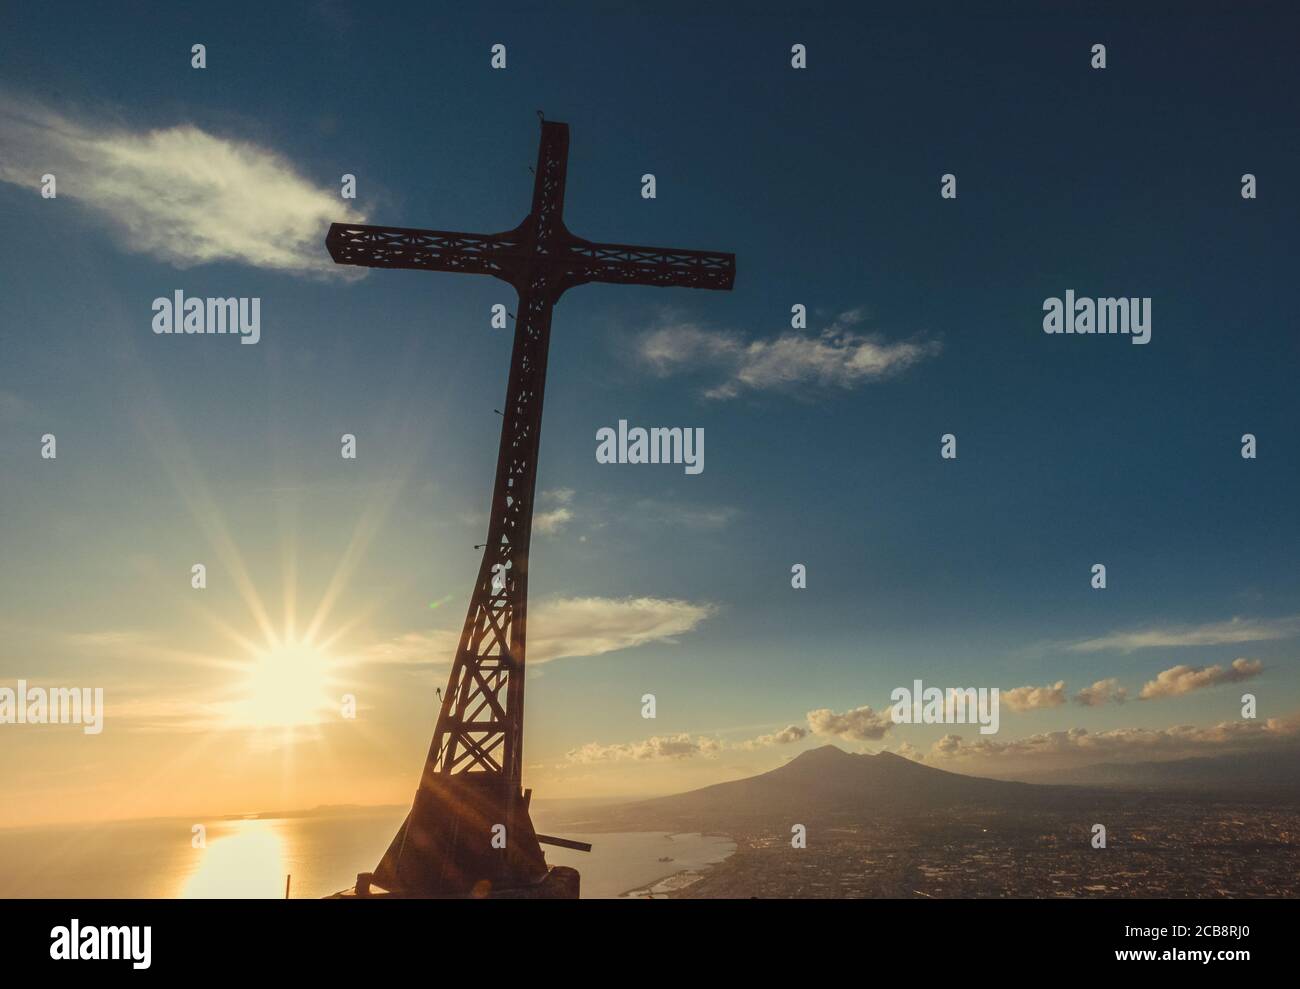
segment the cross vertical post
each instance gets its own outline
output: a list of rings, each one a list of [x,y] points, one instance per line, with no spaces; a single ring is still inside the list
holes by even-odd
[[[488,274],[510,283],[518,293],[517,315],[486,544],[413,808],[372,876],[375,884],[401,895],[464,895],[488,887],[499,890],[538,885],[546,876],[546,864],[527,809],[531,793],[522,789],[522,753],[526,647],[528,563],[553,306],[566,289],[588,282],[730,289],[734,281],[734,254],[596,243],[571,235],[563,220],[569,137],[567,124],[543,121],[531,210],[517,228],[494,235],[333,223],[325,244],[338,264]],[[498,826],[504,827],[504,849],[493,841]]]

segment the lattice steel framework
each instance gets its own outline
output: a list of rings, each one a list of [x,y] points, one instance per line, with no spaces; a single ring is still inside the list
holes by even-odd
[[[515,807],[522,776],[522,722],[526,644],[528,561],[551,321],[554,304],[568,287],[593,282],[730,290],[735,276],[734,254],[589,242],[568,232],[563,219],[569,136],[567,124],[543,121],[531,211],[517,228],[497,235],[333,223],[325,242],[334,261],[341,264],[493,275],[513,285],[519,300],[487,541],[428,756],[423,787],[432,775],[489,774],[500,778],[508,807]],[[400,858],[421,802],[417,804],[385,861],[396,851]]]

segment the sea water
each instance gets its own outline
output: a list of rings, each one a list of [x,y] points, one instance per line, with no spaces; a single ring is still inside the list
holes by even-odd
[[[406,814],[404,806],[204,822],[201,847],[195,847],[194,821],[187,819],[116,822],[92,826],[68,825],[0,830],[0,898],[78,897],[97,898],[284,898],[287,875],[292,898],[317,898],[352,886],[357,872],[373,870]],[[657,832],[580,834],[563,830],[562,836],[592,843],[591,853],[545,846],[548,863],[578,868],[583,898],[609,898],[655,887],[670,876],[679,884],[729,856],[736,846],[727,837]]]

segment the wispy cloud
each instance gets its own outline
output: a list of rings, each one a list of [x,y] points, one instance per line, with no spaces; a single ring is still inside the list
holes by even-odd
[[[16,422],[28,419],[34,411],[32,404],[15,393],[0,389],[0,422]]]
[[[1151,626],[1112,633],[1105,636],[1080,640],[1068,644],[1067,648],[1075,652],[1090,653],[1111,650],[1127,653],[1146,648],[1167,648],[1235,644],[1258,641],[1282,640],[1300,635],[1300,616],[1287,616],[1273,619],[1251,619],[1235,617],[1227,621],[1195,625],[1175,625]]]
[[[644,334],[636,345],[639,358],[659,375],[704,371],[722,379],[707,387],[703,395],[713,399],[732,399],[746,392],[814,387],[847,389],[897,374],[940,351],[939,342],[922,340],[889,342],[878,335],[862,333],[852,327],[862,321],[860,309],[844,313],[819,332],[790,330],[769,338],[750,339],[737,332],[708,330],[689,322],[667,323]]]
[[[594,656],[656,642],[667,641],[692,630],[715,612],[712,604],[660,598],[610,598],[584,597],[545,599],[529,607],[528,663],[543,663],[564,657]],[[371,647],[362,656],[369,661],[399,663],[443,663],[451,661],[460,638],[458,628],[409,633]]]
[[[1261,661],[1237,657],[1228,668],[1220,665],[1198,667],[1182,664],[1161,671],[1154,680],[1149,681],[1143,686],[1139,695],[1142,700],[1183,695],[1193,691],[1223,684],[1251,679],[1262,673],[1264,666]]]
[[[38,191],[43,173],[56,175],[58,200],[73,199],[107,221],[130,250],[152,256],[180,268],[213,262],[236,262],[299,274],[356,275],[358,271],[334,265],[323,247],[324,236],[331,221],[358,222],[365,218],[333,189],[318,186],[302,175],[282,154],[246,141],[217,136],[189,123],[151,130],[136,130],[94,122],[73,120],[30,100],[0,92],[0,180]]]
[[[736,507],[728,505],[691,504],[676,500],[647,498],[637,501],[628,514],[633,521],[651,525],[666,525],[698,530],[714,530],[724,528],[737,518],[740,513]]]
[[[541,534],[551,535],[557,533],[574,518],[573,512],[565,506],[540,512],[534,514],[533,523],[534,529]]]
[[[576,517],[570,507],[575,493],[572,489],[564,488],[542,492],[539,501],[553,506],[534,513],[533,521],[534,530],[541,534],[552,535],[557,533]]]
[[[232,729],[229,701],[211,697],[207,699],[129,695],[123,696],[121,692],[108,691],[105,698],[105,721],[115,726],[121,725],[124,731],[175,734],[213,733]]]

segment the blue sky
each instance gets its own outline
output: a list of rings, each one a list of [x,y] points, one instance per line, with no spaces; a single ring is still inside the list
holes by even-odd
[[[489,232],[513,227],[528,209],[539,109],[572,127],[566,223],[589,239],[735,251],[739,276],[731,294],[591,285],[569,292],[556,309],[539,487],[557,525],[534,538],[532,597],[552,604],[559,646],[589,653],[539,664],[530,683],[526,764],[546,796],[667,791],[769,768],[810,744],[928,753],[947,725],[872,732],[870,716],[809,719],[809,711],[883,710],[896,685],[1081,687],[1116,677],[1130,701],[1088,708],[1071,701],[1003,715],[1000,742],[1077,729],[1117,733],[1103,747],[1047,757],[1082,761],[1195,754],[1235,744],[1241,689],[1225,682],[1142,702],[1136,695],[1163,670],[1256,661],[1261,723],[1299,709],[1295,271],[1297,221],[1294,32],[1278,29],[1279,8],[1045,14],[1023,4],[989,16],[953,8],[751,5],[745,17],[704,14],[694,5],[486,5],[473,11],[240,4],[211,16],[162,9],[70,7],[7,22],[0,34],[0,201],[12,244],[0,297],[1,679],[107,684],[124,726],[89,742],[70,729],[5,733],[26,768],[0,770],[41,817],[132,778],[139,798],[104,815],[178,810],[204,798],[233,810],[275,800],[403,799],[424,753],[446,658],[432,653],[461,620],[483,532],[510,342],[486,317],[514,294],[493,279],[396,271],[349,278],[294,240],[197,263],[194,244],[231,248],[254,211],[272,236],[353,212],[374,223]],[[359,693],[364,725],[322,723],[284,758],[231,769],[229,753],[268,745],[205,718],[240,663],[209,619],[258,638],[249,588],[281,632],[290,584],[304,619],[328,596],[340,684]],[[262,298],[261,342],[152,335],[150,301],[174,293]],[[1152,341],[1044,335],[1041,302],[1066,291],[1152,298]],[[706,470],[596,464],[595,431],[618,422],[705,428]],[[211,796],[156,759],[158,737],[211,748],[193,764],[224,784]],[[253,210],[205,210],[203,164],[236,147],[227,178]],[[1037,759],[1034,749],[973,754],[952,768],[1015,773]],[[903,347],[920,355],[875,375],[852,363]],[[1179,724],[1211,733],[1190,748],[1154,734]],[[1077,643],[1145,629],[1150,645]],[[669,368],[646,358],[652,343],[683,349]],[[790,745],[756,741],[789,724],[806,733]],[[211,585],[196,598],[188,567],[206,560]],[[342,432],[359,436],[357,462],[337,456]],[[357,201],[336,198],[342,173],[358,176]],[[58,435],[58,461],[38,458],[42,433]],[[939,436],[957,434],[958,460],[939,459]],[[39,196],[44,171],[60,174],[57,200]],[[1242,433],[1257,434],[1259,459],[1239,457]],[[789,587],[794,562],[808,565],[808,590]],[[642,693],[658,695],[658,719],[640,718]],[[1107,44],[1107,69],[1088,67],[1092,44]],[[790,68],[791,44],[807,45],[808,69]],[[941,174],[957,175],[957,199],[939,197]],[[492,44],[507,45],[508,68],[489,68]],[[1107,590],[1089,588],[1095,562],[1108,566]],[[1258,199],[1239,196],[1244,172],[1258,176]],[[208,68],[190,68],[191,44],[206,44]],[[809,307],[807,330],[789,326],[794,303]],[[658,198],[640,198],[644,172],[656,174]]]

